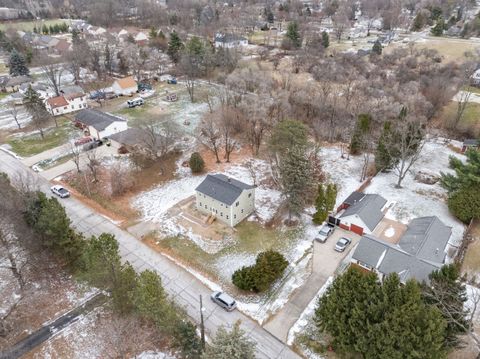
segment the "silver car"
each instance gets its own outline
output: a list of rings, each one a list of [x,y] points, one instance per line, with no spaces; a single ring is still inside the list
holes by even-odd
[[[339,239],[335,245],[335,251],[340,252],[344,252],[346,248],[351,242],[351,240],[347,238],[343,237]]]
[[[63,187],[59,185],[55,185],[51,187],[51,189],[52,193],[62,198],[66,198],[70,196],[70,194],[68,190]]]
[[[216,291],[211,294],[211,300],[223,308],[228,311],[233,311],[236,307],[236,301],[231,297],[227,294],[223,292]]]
[[[334,229],[334,228],[324,223],[321,228],[318,234],[315,238],[315,240],[320,241],[318,242],[324,243],[331,234],[333,233]]]

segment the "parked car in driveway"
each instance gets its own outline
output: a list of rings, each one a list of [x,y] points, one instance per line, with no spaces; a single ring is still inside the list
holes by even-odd
[[[335,245],[335,251],[340,252],[344,252],[346,248],[351,242],[351,240],[347,238],[343,237],[339,239]]]
[[[61,198],[66,198],[70,196],[70,194],[68,190],[63,187],[59,185],[55,185],[51,187],[51,189],[52,193],[60,197]]]
[[[332,227],[325,223],[324,222],[318,234],[315,238],[315,240],[320,241],[318,242],[324,243],[327,239],[333,232],[334,231],[334,227]]]
[[[223,308],[228,311],[233,311],[236,307],[236,301],[231,297],[227,294],[223,292],[215,291],[217,292],[213,292],[211,296],[211,300]]]

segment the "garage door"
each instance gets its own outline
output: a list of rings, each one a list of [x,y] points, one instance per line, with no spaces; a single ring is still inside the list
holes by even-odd
[[[363,235],[363,228],[354,224],[351,224],[350,229],[353,232],[360,235]]]

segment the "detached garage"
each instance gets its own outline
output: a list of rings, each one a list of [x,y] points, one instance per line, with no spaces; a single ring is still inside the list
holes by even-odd
[[[354,192],[355,196],[355,201],[347,201],[350,203],[344,203],[343,208],[336,214],[336,225],[346,230],[349,230],[360,235],[367,234],[371,234],[384,216],[383,210],[387,202],[388,201],[381,196],[376,194],[365,194],[358,192]]]

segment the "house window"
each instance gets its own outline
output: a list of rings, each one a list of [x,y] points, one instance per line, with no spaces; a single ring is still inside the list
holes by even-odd
[[[250,192],[248,195],[248,198],[251,198],[252,194]]]
[[[74,105],[71,105],[71,109],[74,109]]]
[[[226,215],[226,219],[229,219],[229,217],[230,216]]]
[[[205,205],[205,209],[207,209],[207,205]]]
[[[223,217],[223,212],[220,213],[221,217]]]
[[[239,202],[236,202],[236,206],[238,207],[239,206]]]
[[[64,110],[67,110],[68,106],[66,106],[65,105]]]
[[[59,113],[58,107],[56,110],[56,113]]]
[[[236,214],[234,214],[234,219],[236,219]]]
[[[221,207],[223,207],[223,204],[221,202]]]
[[[244,210],[242,208],[241,213],[244,213]]]
[[[200,201],[199,205],[202,206],[202,203]]]

